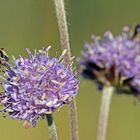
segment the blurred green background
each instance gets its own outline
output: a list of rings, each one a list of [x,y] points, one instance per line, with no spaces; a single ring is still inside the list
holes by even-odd
[[[10,57],[12,55],[19,56],[17,54],[26,55],[25,48],[40,48],[43,46],[53,45],[51,51],[54,56],[56,51],[60,52],[60,47],[59,36],[57,27],[55,14],[53,0],[0,0],[0,47],[4,47]],[[91,34],[101,35],[107,30],[111,30],[114,34],[120,33],[123,26],[138,23],[140,22],[140,0],[105,0],[107,1],[99,0],[65,0],[66,4],[67,15],[69,26],[71,49],[74,56],[79,56],[81,50],[85,41],[89,41]],[[140,104],[135,104],[135,99],[130,96],[120,96],[114,95],[113,98],[111,108],[109,123],[107,136],[107,140],[136,140],[140,139]],[[80,140],[95,140],[96,138],[98,117],[99,111],[99,107],[101,98],[101,94],[97,91],[96,87],[93,82],[82,79],[80,81],[80,88],[79,93],[77,97],[78,115],[79,128]],[[39,120],[36,128],[30,128],[26,130],[22,127],[22,122],[1,117],[0,118],[0,139],[7,140],[49,140],[48,133],[47,124],[45,120]],[[58,131],[59,140],[69,140],[69,126],[67,106],[66,106],[54,114]]]

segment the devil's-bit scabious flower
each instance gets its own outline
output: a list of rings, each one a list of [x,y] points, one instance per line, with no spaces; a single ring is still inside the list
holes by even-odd
[[[4,91],[1,95],[1,102],[4,107],[1,112],[8,114],[11,118],[16,119],[25,120],[25,122],[32,122],[33,127],[35,127],[37,119],[40,117],[44,118],[46,114],[49,114],[53,112],[57,109],[68,103],[71,99],[71,98],[77,94],[78,86],[78,81],[76,72],[71,72],[70,67],[63,64],[63,54],[58,58],[54,57],[52,58],[48,56],[49,46],[47,49],[43,49],[38,51],[32,54],[28,48],[27,51],[29,54],[29,59],[27,56],[26,58],[20,57],[14,60],[12,65],[10,69],[6,71],[5,76],[5,80],[2,81],[2,86],[3,84]],[[24,123],[27,125],[29,123]]]
[[[128,27],[124,27],[122,34],[117,36],[113,36],[112,32],[107,31],[102,39],[99,37],[92,35],[93,43],[91,44],[86,43],[84,47],[84,51],[82,53],[82,57],[80,61],[80,71],[82,75],[86,78],[88,78],[94,80],[98,83],[98,86],[102,88],[104,84],[110,84],[118,88],[115,89],[123,89],[123,91],[127,91],[127,93],[131,93],[137,95],[139,95],[140,91],[140,45],[138,33],[139,33],[139,28],[140,26],[136,26],[134,32]],[[131,88],[134,92],[128,92]]]

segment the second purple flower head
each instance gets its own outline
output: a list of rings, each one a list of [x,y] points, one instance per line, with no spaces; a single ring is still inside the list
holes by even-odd
[[[122,34],[121,34],[117,36],[113,36],[112,32],[107,31],[104,35],[103,40],[102,38],[92,35],[93,43],[91,44],[85,44],[84,49],[82,53],[82,57],[80,61],[80,73],[86,78],[88,78],[94,80],[98,85],[101,89],[104,85],[110,85],[110,84],[114,86],[121,91],[125,92],[129,94],[133,94],[137,96],[138,98],[140,91],[140,39],[139,34],[140,26],[138,25],[133,30],[129,27],[124,27]]]

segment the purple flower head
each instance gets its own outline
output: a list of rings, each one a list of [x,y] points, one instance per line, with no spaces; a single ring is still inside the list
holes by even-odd
[[[102,39],[99,37],[92,35],[93,43],[91,44],[86,43],[84,47],[84,51],[82,53],[82,57],[80,61],[80,71],[82,75],[86,78],[91,79],[96,81],[101,88],[102,88],[104,84],[111,84],[119,89],[120,87],[124,87],[124,89],[131,89],[136,92],[132,93],[131,91],[132,94],[136,94],[136,95],[140,93],[140,51],[139,32],[140,26],[136,26],[134,32],[128,27],[124,27],[122,34],[117,36],[113,36],[112,32],[107,31]]]
[[[5,105],[1,112],[8,114],[11,118],[16,119],[25,120],[25,122],[32,122],[33,127],[35,127],[37,119],[40,117],[44,118],[46,114],[51,113],[63,106],[64,104],[68,104],[73,97],[77,94],[78,87],[78,83],[77,74],[70,70],[70,65],[66,66],[63,64],[63,60],[64,52],[59,58],[53,57],[54,58],[49,57],[48,52],[50,47],[46,48],[48,49],[43,49],[38,51],[32,54],[28,48],[27,51],[30,57],[24,58],[20,57],[13,61],[13,65],[10,69],[6,71],[5,76],[5,80],[2,81],[2,83],[4,90],[0,97],[2,105]],[[29,126],[28,123],[25,123],[26,126]]]

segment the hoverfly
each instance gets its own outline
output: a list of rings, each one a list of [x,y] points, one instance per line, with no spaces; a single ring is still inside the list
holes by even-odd
[[[127,32],[127,33],[130,39],[134,39],[138,41],[139,43],[140,41],[140,24],[137,24],[135,25],[130,26],[124,30]]]
[[[4,48],[0,48],[0,72],[4,72],[6,70],[4,69],[9,69],[9,65],[8,64],[9,58],[5,51],[4,52]]]
[[[133,34],[133,38],[137,36],[140,32],[140,25],[139,24],[135,26],[134,29]]]

